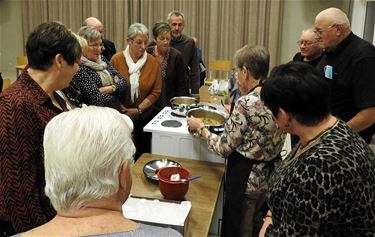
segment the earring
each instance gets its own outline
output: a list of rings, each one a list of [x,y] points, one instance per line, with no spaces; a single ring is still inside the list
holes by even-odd
[[[290,124],[288,121],[285,125],[285,128],[289,128]]]

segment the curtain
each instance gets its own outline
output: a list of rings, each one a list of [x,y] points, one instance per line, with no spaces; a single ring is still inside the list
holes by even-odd
[[[179,10],[185,14],[185,23],[184,34],[198,38],[204,61],[207,65],[208,61],[217,59],[232,60],[236,50],[248,44],[265,46],[269,50],[271,57],[271,67],[280,63],[281,28],[282,22],[283,0],[22,0],[23,37],[25,43],[29,33],[40,23],[48,21],[59,21],[76,32],[86,17],[93,16],[99,18],[104,24],[106,32],[106,38],[114,42],[118,51],[123,50],[126,46],[126,36],[128,27],[135,22],[140,22],[146,25],[150,31],[150,40],[152,40],[151,30],[154,23],[161,20],[166,21],[168,13],[173,10]]]

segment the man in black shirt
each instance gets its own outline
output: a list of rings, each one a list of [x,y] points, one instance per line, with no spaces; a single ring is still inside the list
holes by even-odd
[[[170,46],[180,51],[187,66],[188,66],[188,70],[189,84],[190,94],[195,97],[199,98],[200,77],[199,70],[198,56],[197,52],[197,48],[193,39],[183,34],[182,34],[184,27],[184,14],[178,11],[173,11],[168,14],[168,22],[171,28],[171,39]]]
[[[372,136],[375,132],[375,46],[351,33],[350,23],[345,13],[336,8],[328,8],[319,13],[316,17],[314,25],[315,31],[319,34],[322,48],[326,51],[319,68],[329,82],[331,87],[332,98],[331,103],[332,114],[347,122],[350,127],[361,135],[367,143],[370,143]]]
[[[116,49],[114,43],[104,38],[104,27],[101,21],[98,19],[94,17],[90,17],[83,21],[83,26],[88,26],[92,27],[96,29],[101,33],[102,37],[102,41],[104,48],[102,54],[109,62],[111,58],[116,52]]]
[[[301,34],[300,38],[297,42],[298,45],[300,49],[300,52],[296,53],[294,57],[293,56],[293,61],[296,61],[305,62],[315,67],[316,67],[322,58],[323,52],[322,48],[320,46],[319,41],[319,37],[314,31],[314,29],[309,28],[311,29],[306,29],[301,32]]]

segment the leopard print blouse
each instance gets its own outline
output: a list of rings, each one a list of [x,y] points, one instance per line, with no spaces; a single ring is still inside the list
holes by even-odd
[[[295,150],[288,156],[270,178],[270,190],[268,201],[272,214],[273,224],[268,228],[266,236],[375,236],[375,155],[365,142],[343,122],[339,121],[337,125],[327,131],[318,138],[303,152],[295,157]]]

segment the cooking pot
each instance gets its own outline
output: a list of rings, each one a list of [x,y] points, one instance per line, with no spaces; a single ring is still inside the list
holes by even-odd
[[[182,117],[184,117],[186,116],[186,112],[191,108],[195,108],[197,105],[199,101],[196,98],[192,97],[183,96],[181,97],[173,97],[170,101],[171,106],[172,110],[172,114]]]
[[[202,119],[205,125],[211,132],[216,133],[220,133],[224,131],[224,125],[226,120],[227,114],[223,112],[212,109],[208,107],[203,107],[199,108],[195,108],[191,109],[187,112],[187,117],[189,117],[193,116],[196,118]]]

